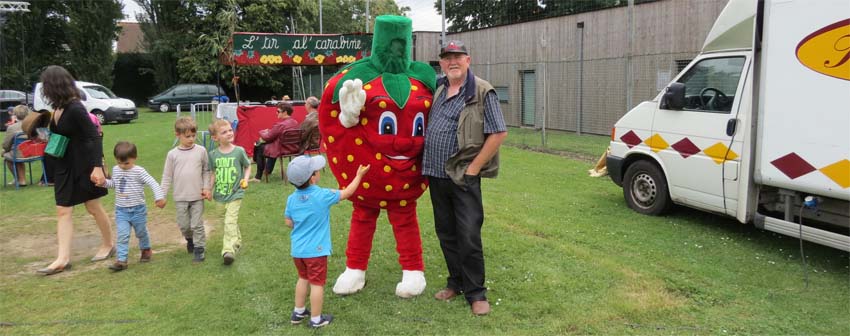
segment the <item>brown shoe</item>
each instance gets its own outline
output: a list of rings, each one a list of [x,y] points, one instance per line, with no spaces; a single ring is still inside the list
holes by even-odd
[[[475,301],[471,303],[471,309],[473,314],[477,316],[481,316],[489,314],[491,309],[490,310],[490,305],[488,301],[486,300],[482,300],[480,301]]]
[[[150,249],[142,249],[141,252],[140,262],[149,262],[151,259],[152,254],[152,250]]]
[[[434,298],[438,300],[447,301],[457,296],[458,292],[453,289],[449,288],[445,288],[435,293]]]
[[[109,270],[110,269],[117,272],[120,271],[126,270],[128,267],[128,266],[127,262],[116,261],[115,263],[109,266]]]

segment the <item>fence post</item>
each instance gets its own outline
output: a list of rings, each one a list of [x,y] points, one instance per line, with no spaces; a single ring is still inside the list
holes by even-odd
[[[632,62],[633,51],[634,29],[634,0],[628,0],[628,47],[626,53],[626,67],[625,71],[626,79],[626,111],[630,110],[632,106],[633,92],[633,85]]]
[[[578,22],[577,27],[579,30],[579,67],[578,92],[579,96],[578,102],[577,121],[577,125],[576,130],[578,135],[581,135],[582,127],[583,103],[583,68],[584,26],[584,22]]]

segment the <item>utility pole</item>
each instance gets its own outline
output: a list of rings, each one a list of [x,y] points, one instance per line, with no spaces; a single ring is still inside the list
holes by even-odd
[[[369,33],[370,21],[370,0],[366,0],[366,23],[365,32],[368,33]]]
[[[16,12],[20,11],[25,12],[29,12],[28,8],[29,4],[28,2],[16,1],[0,1],[0,13],[11,12]]]
[[[633,94],[633,77],[632,64],[633,52],[634,30],[634,0],[628,0],[628,45],[626,59],[626,108],[626,112],[632,108]]]
[[[319,33],[323,35],[323,11],[322,0],[319,0]],[[324,65],[320,66],[320,87],[322,87],[325,81],[324,80]],[[311,84],[311,88],[312,90],[312,86]]]
[[[446,45],[445,39],[446,31],[446,21],[445,0],[441,0],[441,9],[442,17],[441,22],[442,26],[441,31],[441,35],[440,46],[442,47]]]

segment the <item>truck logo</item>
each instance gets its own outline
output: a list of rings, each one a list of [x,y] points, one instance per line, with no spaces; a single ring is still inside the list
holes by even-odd
[[[850,19],[845,19],[822,28],[807,36],[797,45],[796,51],[796,55],[800,63],[814,71],[832,77],[846,80],[850,80]]]

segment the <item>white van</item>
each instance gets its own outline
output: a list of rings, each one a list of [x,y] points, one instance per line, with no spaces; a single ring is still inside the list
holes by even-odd
[[[844,0],[730,0],[711,30],[701,52],[655,100],[641,103],[621,118],[612,131],[611,151],[607,159],[609,173],[615,183],[622,186],[627,204],[639,213],[659,215],[672,203],[733,217],[743,223],[753,222],[756,227],[850,252],[850,108],[850,66],[848,48],[850,41],[850,1]]]
[[[138,112],[135,104],[132,100],[117,97],[112,91],[101,85],[87,82],[77,81],[75,83],[80,92],[81,100],[87,111],[96,115],[102,124],[114,121],[121,123],[126,123],[138,118]],[[49,104],[42,95],[42,83],[38,82],[35,87],[34,94],[33,109],[36,111],[48,111],[52,110]]]

